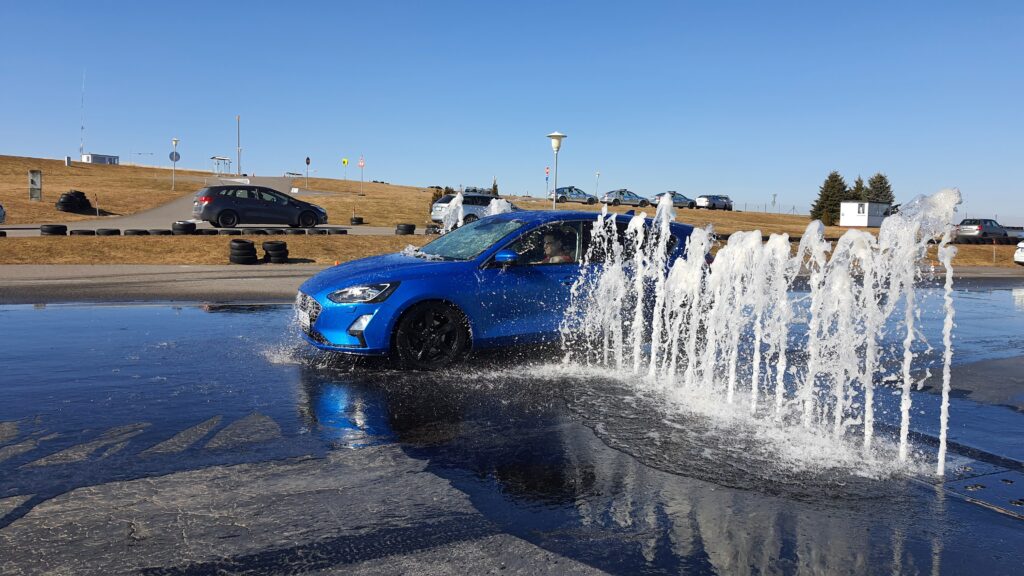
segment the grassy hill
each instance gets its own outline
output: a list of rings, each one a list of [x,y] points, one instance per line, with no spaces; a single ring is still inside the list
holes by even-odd
[[[152,208],[201,189],[212,176],[210,172],[177,170],[176,191],[171,191],[171,174],[169,169],[140,166],[111,166],[76,163],[67,168],[61,160],[0,156],[0,201],[8,211],[7,225],[48,222],[71,223],[96,216],[71,214],[57,211],[54,204],[61,194],[72,188],[86,193],[95,206],[113,215],[126,215]],[[107,238],[5,238],[0,264],[29,263],[215,263],[224,261],[225,238],[197,237]],[[332,179],[311,178],[307,187],[327,194],[307,198],[327,208],[332,224],[348,224],[350,215],[361,215],[368,226],[390,226],[400,223],[427,224],[432,190],[428,188]],[[334,236],[303,239],[288,237],[293,257],[326,264],[393,250],[410,243],[422,244],[426,238],[382,236],[375,237]],[[807,216],[680,209],[676,221],[699,227],[713,225],[716,233],[723,236],[739,230],[759,230],[764,234],[784,232],[801,236],[809,221]],[[956,265],[1012,266],[1013,246],[960,246]],[[43,170],[43,202],[28,200],[27,175],[29,169]],[[511,200],[523,209],[550,210],[550,201],[515,196]],[[571,204],[561,204],[558,208],[599,212],[601,205]],[[828,227],[825,234],[832,238],[840,236],[846,228]],[[632,208],[622,206],[609,209],[622,213]],[[305,186],[304,179],[296,178],[293,183]],[[653,216],[654,206],[642,210]],[[87,249],[67,249],[71,245]]]

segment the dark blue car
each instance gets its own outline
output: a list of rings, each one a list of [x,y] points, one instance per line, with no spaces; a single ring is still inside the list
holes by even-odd
[[[473,349],[555,342],[570,298],[570,289],[581,273],[581,262],[586,254],[595,217],[593,213],[562,211],[522,211],[483,218],[442,236],[418,250],[366,258],[330,268],[307,280],[300,288],[296,305],[298,318],[307,340],[322,349],[358,355],[391,355],[401,366],[418,369],[437,369],[456,361]],[[682,256],[692,227],[672,223],[668,262]],[[616,228],[624,235],[630,216],[616,215]]]

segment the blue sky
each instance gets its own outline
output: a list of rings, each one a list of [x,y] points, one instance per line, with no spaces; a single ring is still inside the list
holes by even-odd
[[[899,200],[953,185],[962,189],[968,213],[1024,225],[1024,57],[1024,4],[1017,2],[386,2],[164,2],[5,2],[5,30],[0,45],[0,154],[53,157],[78,154],[81,77],[86,69],[86,151],[115,154],[143,163],[166,163],[172,137],[179,137],[183,167],[208,168],[210,155],[235,155],[235,114],[242,115],[243,171],[269,175],[302,170],[306,155],[319,176],[342,177],[341,157],[350,157],[348,178],[359,179],[356,158],[366,156],[365,179],[413,185],[487,185],[496,176],[503,193],[544,193],[544,167],[553,164],[546,133],[557,130],[568,134],[559,158],[559,182],[593,191],[599,169],[601,190],[627,187],[647,196],[671,188],[688,194],[725,193],[739,203],[795,204],[806,211],[828,173],[838,169],[848,180],[882,171],[889,176]]]

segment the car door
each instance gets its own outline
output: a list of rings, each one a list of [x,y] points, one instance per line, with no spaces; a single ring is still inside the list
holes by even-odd
[[[257,201],[260,223],[275,224],[284,224],[288,223],[292,220],[287,201],[284,197],[266,188],[257,188]]]
[[[478,271],[480,306],[482,313],[481,335],[492,344],[524,344],[558,340],[558,330],[569,302],[571,287],[579,276],[582,251],[582,222],[558,222],[531,229],[504,247],[519,254],[518,264],[503,267],[489,262]],[[547,252],[556,241],[562,248],[561,256],[555,256]]]

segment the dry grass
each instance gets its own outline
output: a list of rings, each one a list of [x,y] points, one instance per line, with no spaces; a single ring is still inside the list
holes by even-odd
[[[0,156],[0,201],[8,212],[6,224],[49,222],[71,222],[95,218],[95,214],[80,215],[57,211],[54,205],[61,194],[73,189],[84,191],[92,204],[106,212],[117,215],[131,214],[161,205],[186,194],[190,194],[202,187],[204,178],[210,173],[177,170],[175,192],[171,192],[171,170],[137,166],[114,166],[74,163],[68,168],[62,160],[54,160],[7,156]],[[43,174],[43,201],[29,201],[28,184],[28,170],[41,170]]]
[[[228,264],[229,245],[230,239],[243,238],[254,241],[259,255],[263,254],[261,242],[271,240],[287,241],[290,260],[327,265],[356,259],[371,255],[398,251],[410,244],[421,246],[433,237],[417,236],[351,236],[347,235],[287,236],[262,236],[133,236],[101,237],[79,236],[0,238],[0,264]]]

